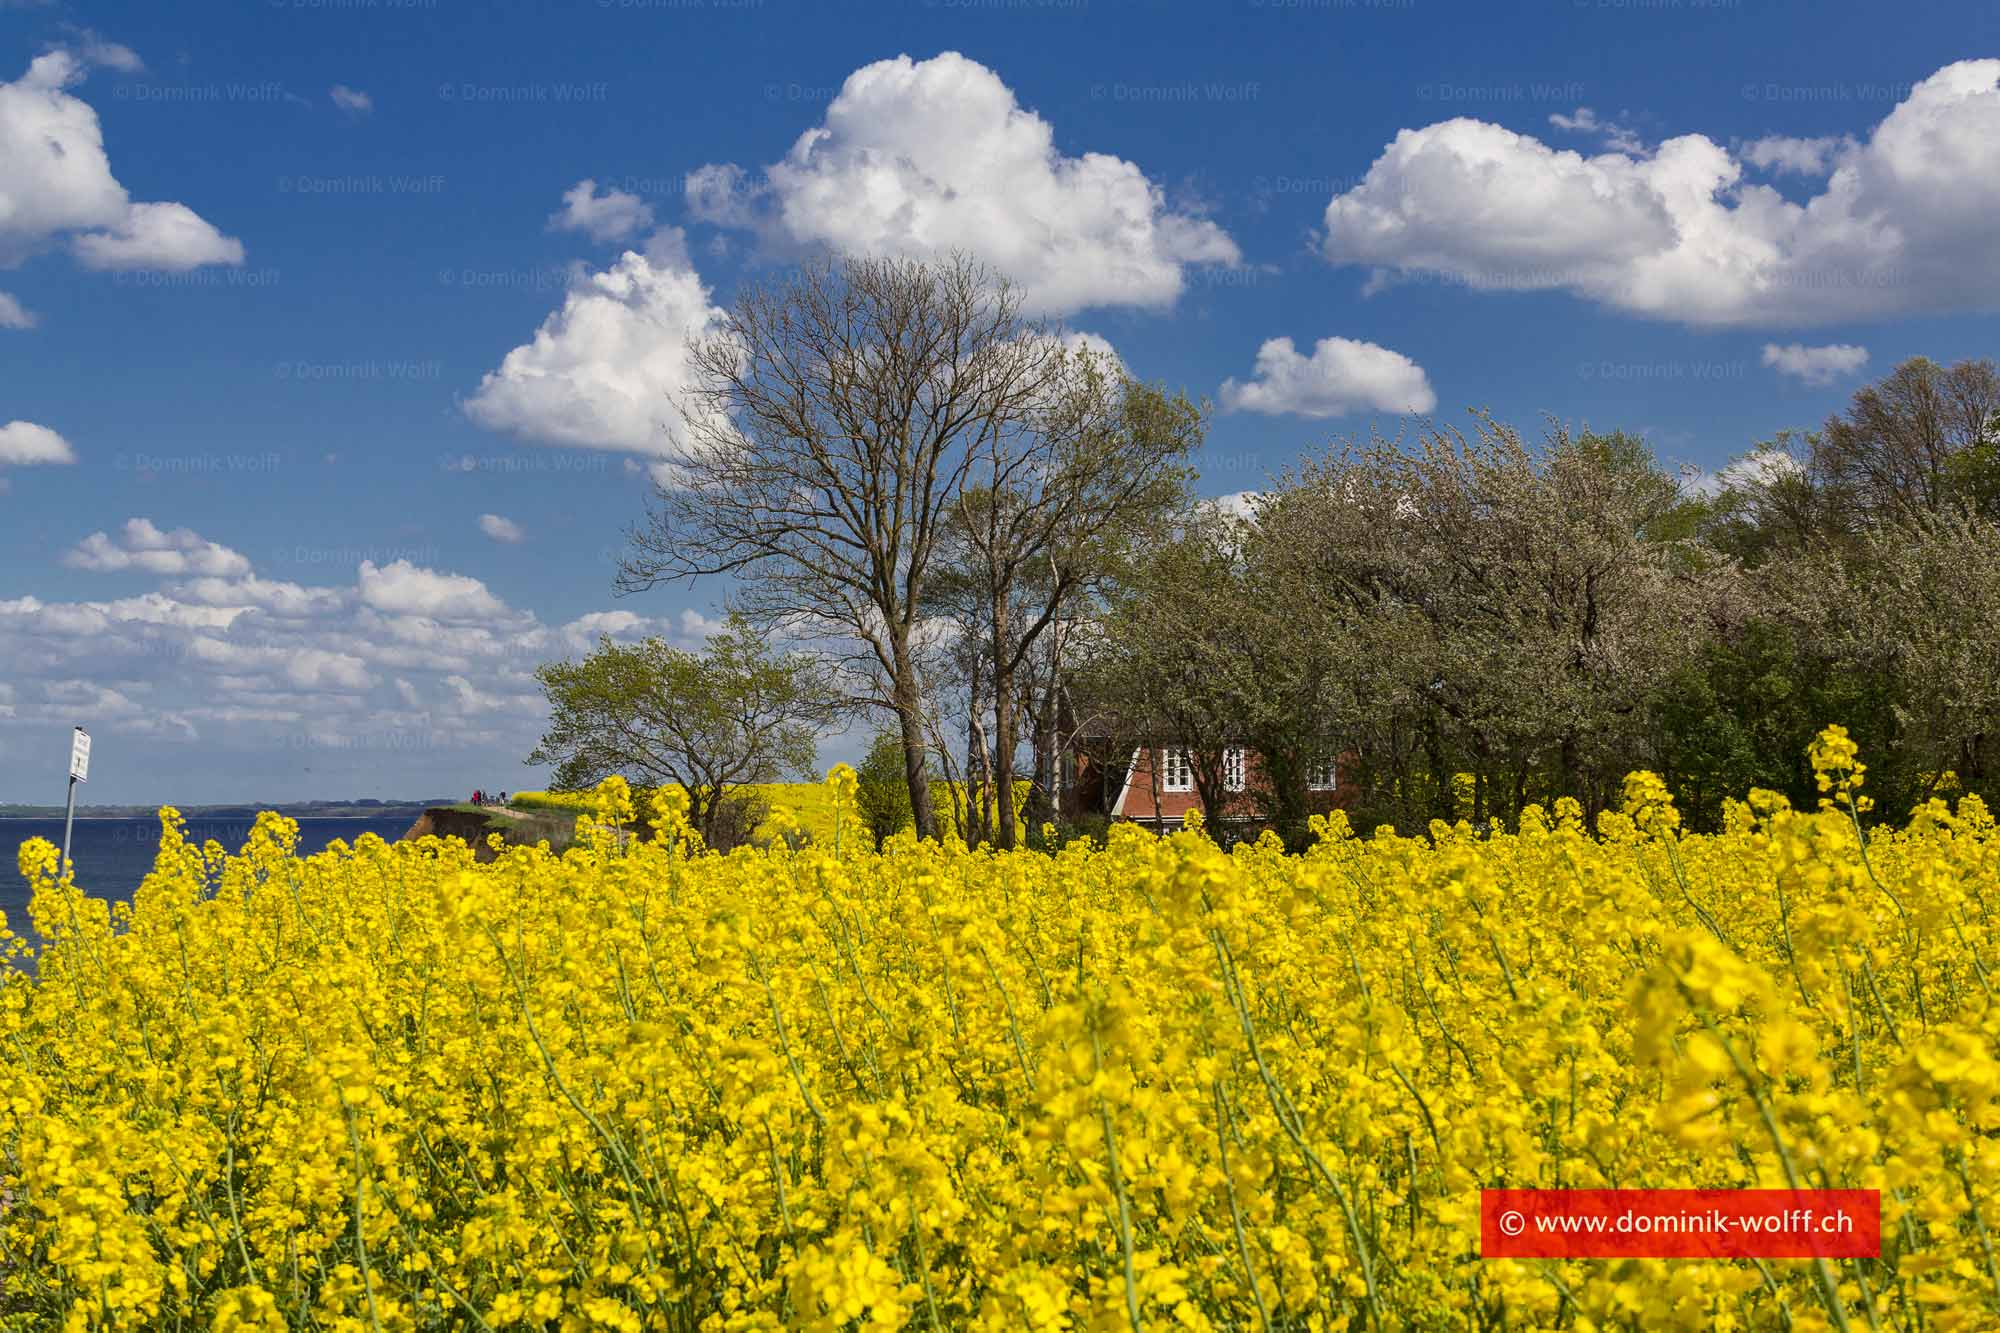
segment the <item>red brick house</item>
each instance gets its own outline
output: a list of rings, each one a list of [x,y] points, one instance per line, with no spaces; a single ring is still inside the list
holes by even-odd
[[[1093,763],[1088,755],[1079,755],[1079,787],[1098,783],[1110,818],[1129,820],[1154,830],[1177,828],[1188,811],[1203,808],[1188,750],[1174,746],[1142,746],[1135,749],[1120,771],[1118,766]],[[1263,787],[1257,755],[1238,745],[1224,750],[1222,775],[1229,802],[1221,812],[1203,811],[1209,822],[1255,827],[1266,819],[1256,793]],[[1312,775],[1308,785],[1308,810],[1318,813],[1351,806],[1358,792],[1345,780],[1340,762],[1334,760]]]

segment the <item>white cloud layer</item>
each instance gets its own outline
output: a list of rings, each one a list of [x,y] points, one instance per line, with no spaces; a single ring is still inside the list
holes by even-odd
[[[674,402],[691,385],[685,357],[691,341],[715,330],[724,313],[712,304],[709,290],[693,270],[627,250],[610,269],[588,276],[571,287],[561,308],[544,321],[531,342],[512,349],[463,406],[469,416],[483,426],[542,443],[658,455],[668,455],[680,419]]]
[[[1300,354],[1288,336],[1269,339],[1258,350],[1253,376],[1248,382],[1226,380],[1218,393],[1225,410],[1322,418],[1342,416],[1354,410],[1422,414],[1435,408],[1437,398],[1423,369],[1407,356],[1369,342],[1333,337],[1318,340],[1310,356]]]
[[[902,56],[870,64],[849,75],[820,124],[802,134],[786,157],[754,178],[732,163],[703,167],[688,179],[689,206],[696,216],[722,225],[753,226],[779,248],[820,248],[871,255],[925,255],[956,249],[974,255],[1021,285],[1025,301],[1038,312],[1063,313],[1099,306],[1169,306],[1182,293],[1188,264],[1237,264],[1239,248],[1215,222],[1169,207],[1163,191],[1133,163],[1096,151],[1070,157],[1057,149],[1052,125],[1024,107],[994,71],[954,51],[921,62]]]
[[[1762,364],[1811,385],[1823,385],[1858,370],[1869,361],[1869,352],[1864,346],[1849,344],[1812,346],[1796,343],[1783,345],[1768,343],[1762,349]]]
[[[67,89],[81,82],[92,63],[130,70],[138,59],[124,48],[93,40],[78,51],[59,49],[36,58],[17,81],[0,84],[0,267],[8,267],[66,237],[80,261],[90,268],[183,270],[203,265],[242,263],[243,247],[180,203],[134,203],[112,174],[96,112]]]
[[[652,208],[635,194],[608,187],[600,192],[594,179],[581,180],[563,195],[564,207],[549,218],[550,229],[579,231],[599,242],[623,241],[651,227],[654,220]]]
[[[25,736],[38,745],[80,723],[100,735],[107,782],[125,765],[128,799],[186,795],[194,771],[171,767],[133,778],[141,744],[175,746],[194,739],[227,762],[203,776],[212,800],[281,795],[432,795],[454,787],[469,761],[478,779],[519,764],[542,731],[547,708],[531,672],[540,662],[587,653],[604,633],[624,642],[652,635],[696,647],[714,622],[694,611],[652,617],[626,610],[589,612],[556,626],[507,604],[476,577],[402,561],[351,564],[352,578],[313,586],[263,577],[235,550],[187,530],[135,517],[114,535],[93,533],[72,552],[73,567],[158,579],[155,589],[117,598],[57,602],[26,594],[0,600],[0,755],[18,756]],[[238,771],[260,788],[273,774],[294,785],[291,791],[245,790]],[[175,751],[155,751],[154,765],[176,765]]]
[[[36,316],[20,304],[17,298],[6,292],[0,290],[0,329],[26,330],[35,327],[38,321]]]
[[[1699,325],[1776,326],[2000,307],[2000,60],[1985,59],[1955,62],[1920,82],[1860,143],[1759,139],[1740,157],[1699,133],[1669,139],[1653,151],[1610,151],[1587,157],[1489,123],[1464,117],[1398,133],[1357,186],[1328,203],[1322,251],[1334,263],[1368,265],[1391,274],[1438,274],[1486,290],[1565,290],[1622,311]],[[1746,165],[1828,174],[1820,191],[1801,203],[1743,177]]]

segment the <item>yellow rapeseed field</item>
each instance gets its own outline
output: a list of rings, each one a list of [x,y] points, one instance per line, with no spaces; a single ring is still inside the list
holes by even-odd
[[[733,792],[747,794],[764,802],[769,812],[755,832],[758,840],[769,841],[788,830],[822,841],[834,838],[841,817],[834,802],[835,788],[824,782],[746,784],[729,789]],[[947,836],[956,838],[960,814],[968,807],[963,783],[932,782],[932,792],[941,831]],[[509,804],[522,809],[564,811],[588,810],[593,799],[588,792],[516,792]],[[1016,783],[1015,811],[1018,817],[1024,812],[1031,785],[1024,781]]]
[[[21,853],[46,951],[0,990],[1,1320],[30,1327],[812,1329],[1993,1328],[2000,1320],[2000,1147],[1993,930],[2000,834],[1977,799],[1924,806],[1902,827],[1859,836],[1861,767],[1837,728],[1813,749],[1827,797],[1815,811],[1753,792],[1719,836],[1684,835],[1659,780],[1634,774],[1624,807],[1587,830],[1571,802],[1527,814],[1517,834],[1450,826],[1357,839],[1335,815],[1306,855],[1114,828],[1108,847],[999,855],[897,838],[878,856],[851,823],[800,848],[702,854],[665,796],[655,840],[623,846],[597,824],[562,858],[518,847],[481,866],[461,844],[361,842],[299,860],[290,821],[266,814],[241,855],[186,844],[169,809],[156,870],[126,909],[62,883],[46,842]],[[1522,1262],[1478,1258],[1478,1190],[1495,1186],[1847,1186],[1882,1190],[1884,1251],[1879,1262]],[[599,791],[602,821],[631,814],[616,782]],[[832,805],[851,810],[852,773],[835,770]]]

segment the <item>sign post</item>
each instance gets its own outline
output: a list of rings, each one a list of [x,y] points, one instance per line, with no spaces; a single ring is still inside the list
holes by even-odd
[[[75,790],[78,783],[86,781],[90,751],[90,736],[81,726],[74,728],[70,763],[62,867],[64,873],[71,873],[70,858],[71,832],[73,823],[75,800]]]

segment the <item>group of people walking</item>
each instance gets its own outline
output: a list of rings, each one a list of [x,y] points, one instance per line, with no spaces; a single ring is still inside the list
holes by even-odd
[[[497,796],[482,789],[477,789],[472,793],[471,802],[475,805],[505,805],[507,801],[507,794],[504,790],[499,792]]]

